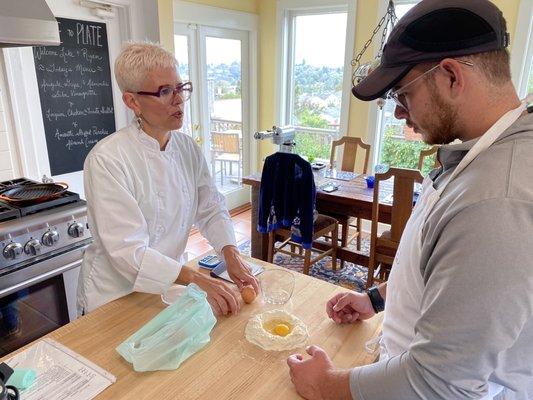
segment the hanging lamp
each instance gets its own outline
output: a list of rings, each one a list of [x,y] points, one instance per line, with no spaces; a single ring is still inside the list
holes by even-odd
[[[350,63],[355,68],[352,76],[352,86],[356,86],[358,84],[364,79],[380,64],[383,51],[386,42],[389,29],[392,29],[398,20],[395,11],[393,0],[389,0],[386,13],[381,19],[376,27],[373,31],[371,36],[364,45],[362,49]],[[370,46],[374,38],[379,32],[382,28],[381,42],[379,50],[374,60],[367,62],[361,63],[361,58]],[[385,103],[385,99],[382,97],[376,101],[381,110]]]

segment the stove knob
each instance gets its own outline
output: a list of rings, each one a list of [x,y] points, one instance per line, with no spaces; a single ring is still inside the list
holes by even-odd
[[[24,249],[25,253],[29,255],[36,255],[40,254],[41,250],[41,245],[40,241],[36,239],[32,239],[25,244]]]
[[[84,235],[84,228],[83,224],[79,223],[72,223],[68,228],[68,233],[71,237],[76,238],[80,237]]]
[[[59,239],[59,233],[55,230],[51,230],[44,233],[42,239],[42,243],[47,246],[49,247],[54,245]]]
[[[11,259],[13,260],[19,257],[23,252],[23,248],[21,244],[19,243],[13,242],[7,245],[6,245],[3,251],[3,256],[7,259]]]

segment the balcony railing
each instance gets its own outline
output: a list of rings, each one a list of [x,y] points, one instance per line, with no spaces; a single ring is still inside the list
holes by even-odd
[[[338,125],[336,129],[315,128],[299,126],[294,126],[296,133],[306,133],[311,135],[315,137],[318,142],[322,145],[330,145],[332,141],[337,139],[339,134]]]
[[[224,132],[230,130],[240,130],[242,133],[242,122],[238,121],[229,120],[221,119],[213,119],[212,117],[211,122],[210,130],[216,132]]]

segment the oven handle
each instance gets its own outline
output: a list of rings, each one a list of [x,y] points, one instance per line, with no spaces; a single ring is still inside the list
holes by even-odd
[[[0,297],[5,296],[41,282],[53,277],[61,274],[69,270],[77,267],[81,265],[82,260],[77,260],[75,261],[63,266],[34,277],[12,286],[4,289],[0,291]]]

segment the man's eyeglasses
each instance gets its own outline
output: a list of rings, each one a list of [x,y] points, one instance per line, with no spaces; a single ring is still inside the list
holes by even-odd
[[[193,90],[191,81],[178,84],[174,87],[166,85],[160,86],[156,92],[150,92],[142,91],[136,92],[136,94],[154,96],[160,98],[164,102],[169,103],[174,100],[176,95],[179,95],[182,102],[188,101],[190,97]]]
[[[398,89],[396,90],[391,90],[387,96],[388,99],[392,99],[397,105],[407,111],[409,112],[406,99],[405,94],[406,89],[411,86],[415,83],[439,68],[440,67],[440,63],[430,69],[419,76],[415,78]],[[472,67],[475,65],[471,62],[462,60],[455,60],[464,65]]]

